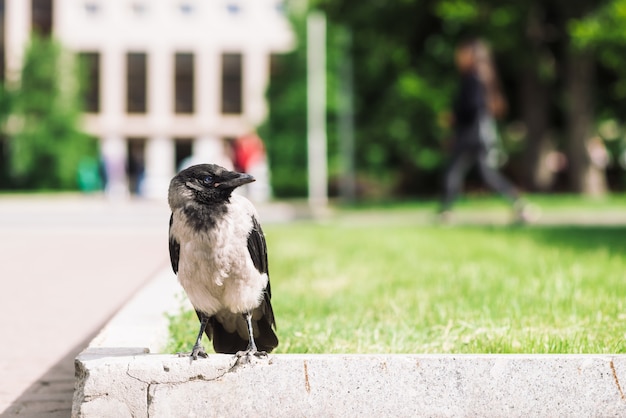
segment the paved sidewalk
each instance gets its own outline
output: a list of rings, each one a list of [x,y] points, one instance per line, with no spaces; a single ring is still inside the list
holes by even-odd
[[[111,316],[152,276],[167,265],[167,226],[169,211],[165,202],[109,202],[98,196],[88,197],[77,196],[0,197],[0,336],[0,417],[66,417],[70,416],[74,383],[74,358],[88,343]]]

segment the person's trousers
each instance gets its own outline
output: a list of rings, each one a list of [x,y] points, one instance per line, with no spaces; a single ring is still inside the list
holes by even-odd
[[[473,164],[477,164],[483,181],[492,189],[507,198],[513,203],[518,199],[517,192],[511,183],[494,168],[490,164],[488,158],[488,151],[482,147],[456,147],[453,153],[445,174],[444,183],[444,192],[441,210],[444,211],[449,210],[461,191],[465,176]]]

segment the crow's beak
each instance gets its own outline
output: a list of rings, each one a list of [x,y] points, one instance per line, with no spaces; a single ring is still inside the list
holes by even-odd
[[[217,183],[215,183],[215,187],[230,189],[233,189],[242,185],[253,182],[256,180],[253,176],[245,173],[232,173],[236,175],[235,176],[227,180]]]

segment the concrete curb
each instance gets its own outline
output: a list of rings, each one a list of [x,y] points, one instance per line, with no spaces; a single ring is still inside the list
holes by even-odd
[[[547,355],[276,355],[250,364],[238,365],[233,355],[215,355],[194,362],[171,355],[148,355],[142,349],[113,352],[94,349],[81,354],[76,361],[78,385],[73,413],[74,417],[177,417],[188,416],[217,417],[238,416],[287,417],[352,417],[479,416],[483,417],[522,416],[543,417],[566,416],[626,416],[626,400],[620,378],[626,377],[626,356]]]
[[[191,306],[186,298],[183,290],[171,269],[168,267],[160,272],[124,305],[90,343],[87,349],[112,347],[114,352],[120,347],[144,347],[153,353],[158,352],[166,345],[169,335],[167,314],[179,314],[181,307],[186,305]]]
[[[479,416],[483,417],[626,416],[626,355],[281,355],[273,355],[249,364],[238,364],[234,356],[214,355],[196,361],[167,354],[147,354],[160,350],[167,336],[167,320],[163,312],[177,312],[184,299],[179,297],[180,287],[170,271],[164,270],[126,305],[76,359],[76,378],[72,417],[226,417],[230,416],[305,417],[436,416],[440,417]]]

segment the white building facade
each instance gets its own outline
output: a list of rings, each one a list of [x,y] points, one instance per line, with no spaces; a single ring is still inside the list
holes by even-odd
[[[89,68],[86,99],[85,130],[100,139],[103,159],[108,168],[109,192],[115,194],[128,193],[127,167],[131,176],[130,189],[141,187],[142,194],[149,197],[166,196],[168,182],[183,161],[208,162],[230,165],[229,141],[254,130],[266,116],[265,90],[269,80],[272,55],[286,52],[293,47],[293,36],[279,0],[4,0],[4,55],[6,79],[10,80],[18,77],[24,51],[32,29],[38,26],[51,33],[66,48],[82,56]]]

